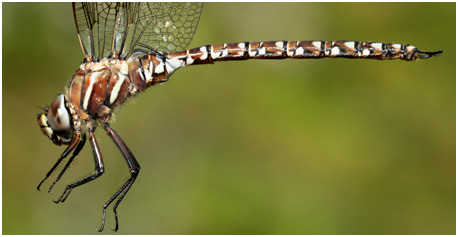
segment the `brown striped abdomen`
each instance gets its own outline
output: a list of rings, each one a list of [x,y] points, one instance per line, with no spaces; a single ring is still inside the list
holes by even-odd
[[[217,61],[235,60],[258,59],[313,58],[321,58],[328,57],[335,58],[339,57],[350,58],[363,58],[384,60],[393,59],[400,59],[408,61],[414,60],[418,58],[428,58],[439,54],[443,51],[431,52],[425,52],[418,50],[415,46],[389,43],[363,42],[352,41],[270,41],[266,42],[245,42],[225,44],[208,45],[177,53],[169,54],[169,56],[182,59],[185,65],[205,64]]]
[[[155,53],[147,55],[139,55],[128,60],[130,80],[136,88],[135,92],[142,91],[155,84],[167,81],[170,75],[179,68],[191,65],[206,64],[210,64],[216,61],[240,60],[255,59],[276,59],[295,58],[299,59],[312,58],[336,57],[353,58],[364,58],[385,60],[390,59],[400,59],[410,61],[419,58],[427,58],[431,56],[440,54],[441,51],[429,53],[420,51],[415,46],[387,43],[364,42],[352,41],[271,41],[267,42],[245,42],[225,44],[207,45],[185,51],[170,53]]]

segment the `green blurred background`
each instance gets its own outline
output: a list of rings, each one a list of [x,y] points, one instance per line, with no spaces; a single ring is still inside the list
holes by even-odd
[[[120,225],[119,234],[455,234],[456,187],[455,142],[456,13],[454,3],[206,3],[198,29],[191,47],[224,42],[282,40],[349,40],[410,43],[424,50],[445,50],[442,56],[415,62],[336,59],[308,60],[256,60],[190,67],[177,71],[169,82],[152,88],[118,112],[113,126],[134,152],[142,167],[139,178],[118,209]],[[88,145],[50,196],[46,191],[56,174],[44,183],[41,193],[35,188],[65,148],[53,145],[41,132],[36,123],[36,114],[60,92],[79,66],[82,57],[75,31],[70,4],[2,3],[3,20],[3,112],[3,234],[95,234],[101,220],[103,203],[129,175],[125,162],[112,142],[100,128],[97,134],[107,172],[99,179],[75,189],[65,203],[57,205],[51,201],[60,195],[65,185],[94,170],[93,159]],[[113,213],[109,207],[105,234],[111,234],[114,227]]]

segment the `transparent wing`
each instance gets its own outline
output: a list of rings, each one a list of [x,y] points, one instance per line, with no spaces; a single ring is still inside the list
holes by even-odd
[[[92,58],[101,58],[107,56],[112,53],[113,45],[114,32],[116,29],[116,20],[122,20],[122,18],[117,18],[117,16],[126,13],[126,4],[105,2],[103,3],[73,3],[73,9],[75,22],[83,53],[87,59]]]
[[[165,52],[185,50],[190,43],[196,30],[200,17],[203,5],[202,3],[188,3],[184,2],[166,3],[141,3],[139,11],[139,15],[134,37],[134,41],[132,45],[131,49],[136,50],[152,50]]]
[[[110,56],[125,58],[136,51],[160,51],[165,52],[185,50],[192,40],[198,24],[202,8],[202,3],[113,3],[106,2],[102,3],[73,3],[73,9],[75,22],[80,42],[86,60],[100,59],[104,57]]]

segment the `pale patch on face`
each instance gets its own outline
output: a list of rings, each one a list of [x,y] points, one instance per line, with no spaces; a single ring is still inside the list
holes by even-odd
[[[284,44],[284,42],[280,41],[279,41],[275,43],[276,47],[281,48],[283,48]]]
[[[114,104],[113,103],[116,99],[118,96],[120,90],[123,83],[126,78],[122,73],[117,73],[118,77],[118,79],[115,84],[111,92],[110,97],[110,104]]]
[[[352,42],[345,42],[344,45],[349,48],[353,48],[351,49],[355,48],[355,42],[351,41]]]
[[[337,47],[333,47],[331,50],[331,56],[336,56],[340,54],[340,49]]]
[[[318,41],[314,41],[313,43],[312,41],[312,45],[316,47],[317,49],[321,49],[322,42]]]
[[[46,116],[43,112],[43,114],[41,114],[39,118],[38,123],[40,126],[46,126],[47,128],[47,123]]]
[[[43,128],[42,129],[43,133],[50,139],[52,139],[53,131],[50,127],[45,127]]]
[[[92,93],[93,85],[94,84],[97,77],[103,73],[101,72],[93,72],[90,78],[90,84],[87,89],[84,97],[83,104],[83,108],[87,110],[89,100]]]
[[[303,56],[304,54],[304,48],[302,47],[298,47],[295,51],[295,55],[298,56]]]
[[[49,126],[47,122],[46,114],[44,113],[42,114],[41,114],[39,118],[38,123],[40,126],[43,133],[50,139],[52,139],[53,131]]]

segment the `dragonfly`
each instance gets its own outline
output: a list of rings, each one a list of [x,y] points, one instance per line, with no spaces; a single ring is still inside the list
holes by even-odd
[[[148,88],[167,81],[176,70],[187,66],[209,64],[219,61],[258,59],[286,59],[353,58],[387,60],[396,59],[411,61],[440,55],[442,50],[430,52],[420,50],[414,46],[407,44],[352,41],[341,40],[335,41],[281,41],[243,42],[207,45],[191,49],[187,49],[196,31],[203,7],[203,3],[134,3],[99,3],[72,3],[73,13],[78,38],[83,54],[83,60],[66,87],[65,93],[58,95],[36,118],[42,132],[55,144],[67,146],[56,162],[38,185],[37,190],[50,177],[59,165],[70,155],[70,157],[49,188],[49,194],[55,184],[59,181],[75,158],[83,148],[88,140],[92,149],[95,166],[95,172],[68,185],[55,203],[62,203],[66,201],[73,189],[96,179],[104,173],[104,162],[94,132],[99,125],[103,128],[116,145],[126,162],[131,176],[114,193],[103,206],[102,222],[98,231],[104,230],[107,208],[112,205],[115,221],[115,232],[119,229],[117,208],[136,180],[140,171],[140,164],[121,137],[111,126],[114,110]]]

